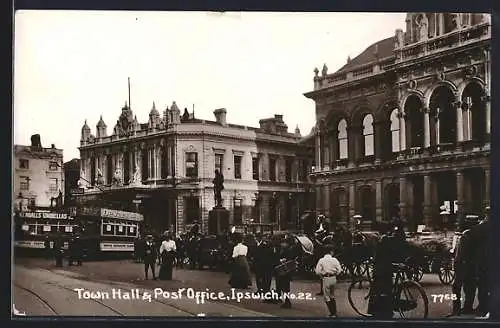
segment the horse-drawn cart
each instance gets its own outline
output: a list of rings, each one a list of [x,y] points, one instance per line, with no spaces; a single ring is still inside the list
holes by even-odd
[[[453,265],[453,255],[448,238],[440,235],[420,237],[408,239],[409,245],[409,256],[407,260],[408,269],[407,278],[419,282],[425,273],[432,273],[437,274],[441,282],[446,285],[449,285],[453,283],[455,276]]]

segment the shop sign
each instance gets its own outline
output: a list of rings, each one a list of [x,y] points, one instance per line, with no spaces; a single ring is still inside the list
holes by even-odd
[[[23,212],[19,214],[21,218],[26,218],[47,219],[69,219],[68,214],[64,213],[60,213],[42,212]]]
[[[128,212],[110,209],[101,208],[101,216],[102,218],[115,219],[121,219],[135,221],[143,221],[144,219],[142,215],[138,213],[132,212]]]
[[[45,248],[45,244],[44,241],[35,241],[23,240],[21,241],[15,241],[14,244],[15,247],[24,248],[30,248],[41,249]]]
[[[134,250],[134,245],[133,243],[113,242],[102,242],[101,241],[100,246],[101,251],[114,251],[129,252],[133,252]]]

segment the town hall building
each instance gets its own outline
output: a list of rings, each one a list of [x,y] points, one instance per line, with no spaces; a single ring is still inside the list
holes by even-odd
[[[377,222],[387,221],[396,216],[401,216],[412,230],[421,224],[436,229],[451,228],[467,214],[481,214],[490,201],[491,67],[491,17],[485,14],[445,13],[408,13],[406,19],[406,30],[397,29],[395,36],[375,42],[355,58],[348,58],[345,65],[333,73],[329,73],[326,64],[321,71],[315,69],[314,90],[305,94],[307,98],[314,100],[317,123],[315,127],[315,166],[311,175],[316,187],[316,209],[342,224],[350,224],[354,215],[359,214],[365,229],[372,229]]]

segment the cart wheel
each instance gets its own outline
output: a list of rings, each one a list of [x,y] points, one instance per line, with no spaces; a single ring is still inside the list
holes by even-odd
[[[455,272],[450,267],[446,266],[447,267],[440,267],[439,270],[438,275],[441,282],[446,285],[449,285],[453,283],[455,278]]]

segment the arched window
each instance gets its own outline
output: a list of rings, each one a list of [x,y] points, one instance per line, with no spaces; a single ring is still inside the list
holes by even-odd
[[[364,117],[363,122],[363,128],[364,150],[364,156],[370,156],[374,155],[374,135],[373,120],[373,116],[370,114],[368,114]]]
[[[339,155],[339,159],[347,159],[348,157],[348,140],[347,127],[347,123],[345,119],[342,119],[338,124],[338,133]]]
[[[390,126],[392,145],[392,153],[396,153],[400,151],[400,123],[398,115],[398,109],[394,109],[391,114],[390,117]]]

